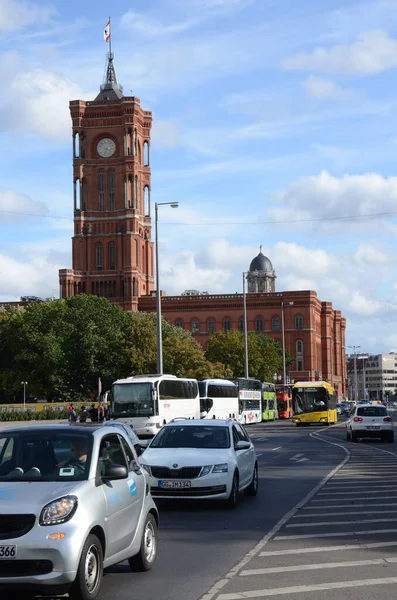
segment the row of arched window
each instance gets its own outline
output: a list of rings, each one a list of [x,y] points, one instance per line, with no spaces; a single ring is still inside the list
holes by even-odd
[[[141,148],[138,137],[138,133],[136,129],[128,128],[124,134],[124,154],[127,156],[137,156],[140,161],[141,158]],[[85,158],[86,152],[85,146],[86,138],[83,132],[76,132],[73,136],[73,158]],[[150,147],[148,139],[143,141],[143,156],[142,165],[146,167],[150,166]]]
[[[271,331],[281,331],[281,322],[280,317],[274,316],[271,320]],[[262,316],[258,316],[255,320],[255,332],[263,332],[265,329],[264,324],[264,320]],[[206,333],[214,333],[216,330],[216,320],[210,317],[207,321],[207,326]],[[304,321],[302,315],[295,315],[295,330],[303,330]],[[223,319],[222,325],[222,329],[225,333],[232,329],[232,320],[227,317]],[[191,322],[191,329],[192,333],[200,333],[200,323],[198,319],[193,319]],[[240,331],[244,331],[244,318],[243,316],[239,318],[238,327]],[[184,328],[184,323],[182,319],[176,319],[175,325]]]

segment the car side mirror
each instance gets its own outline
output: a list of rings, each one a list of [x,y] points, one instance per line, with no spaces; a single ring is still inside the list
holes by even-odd
[[[126,479],[128,476],[128,471],[126,466],[122,465],[112,464],[107,466],[105,474],[102,477],[103,480],[110,481]]]
[[[251,448],[251,444],[250,442],[241,440],[242,441],[237,442],[237,444],[235,444],[235,449],[236,451],[241,450],[246,450]]]

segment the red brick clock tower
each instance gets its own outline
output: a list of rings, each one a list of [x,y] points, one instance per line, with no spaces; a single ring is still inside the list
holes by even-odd
[[[150,294],[153,288],[153,244],[151,240],[151,212],[150,191],[151,183],[150,160],[150,137],[152,121],[152,113],[142,109],[138,98],[124,96],[122,88],[117,81],[113,60],[113,55],[109,52],[106,79],[94,101],[75,100],[70,102],[73,132],[74,235],[72,241],[72,269],[64,269],[59,272],[61,298],[83,293],[98,295],[118,303],[126,310],[136,310],[139,296]]]

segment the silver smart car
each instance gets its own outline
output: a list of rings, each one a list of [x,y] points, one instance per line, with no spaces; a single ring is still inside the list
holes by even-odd
[[[158,512],[150,494],[148,477],[140,467],[136,453],[127,435],[119,428],[74,424],[70,425],[34,425],[0,430],[0,598],[7,589],[10,593],[24,590],[24,600],[37,594],[51,595],[68,593],[74,600],[92,600],[98,595],[104,567],[128,560],[132,570],[149,570],[153,565],[157,552]]]

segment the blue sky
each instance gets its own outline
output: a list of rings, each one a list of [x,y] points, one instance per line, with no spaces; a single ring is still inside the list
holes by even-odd
[[[387,352],[397,348],[397,273],[396,260],[397,220],[397,0],[362,1],[266,0],[120,0],[112,5],[112,39],[118,78],[128,95],[132,91],[154,115],[152,153],[152,199],[163,202],[179,200],[179,210],[161,209],[160,228],[162,287],[171,295],[193,288],[215,293],[241,291],[241,275],[261,245],[276,269],[278,290],[315,289],[321,299],[329,301],[348,318],[347,341],[366,351]],[[0,0],[1,53],[0,70],[3,92],[0,101],[0,131],[2,146],[0,173],[0,301],[14,300],[25,294],[47,296],[58,293],[58,269],[71,266],[72,209],[71,129],[68,100],[94,98],[103,79],[107,48],[102,33],[109,14],[109,1]]]

